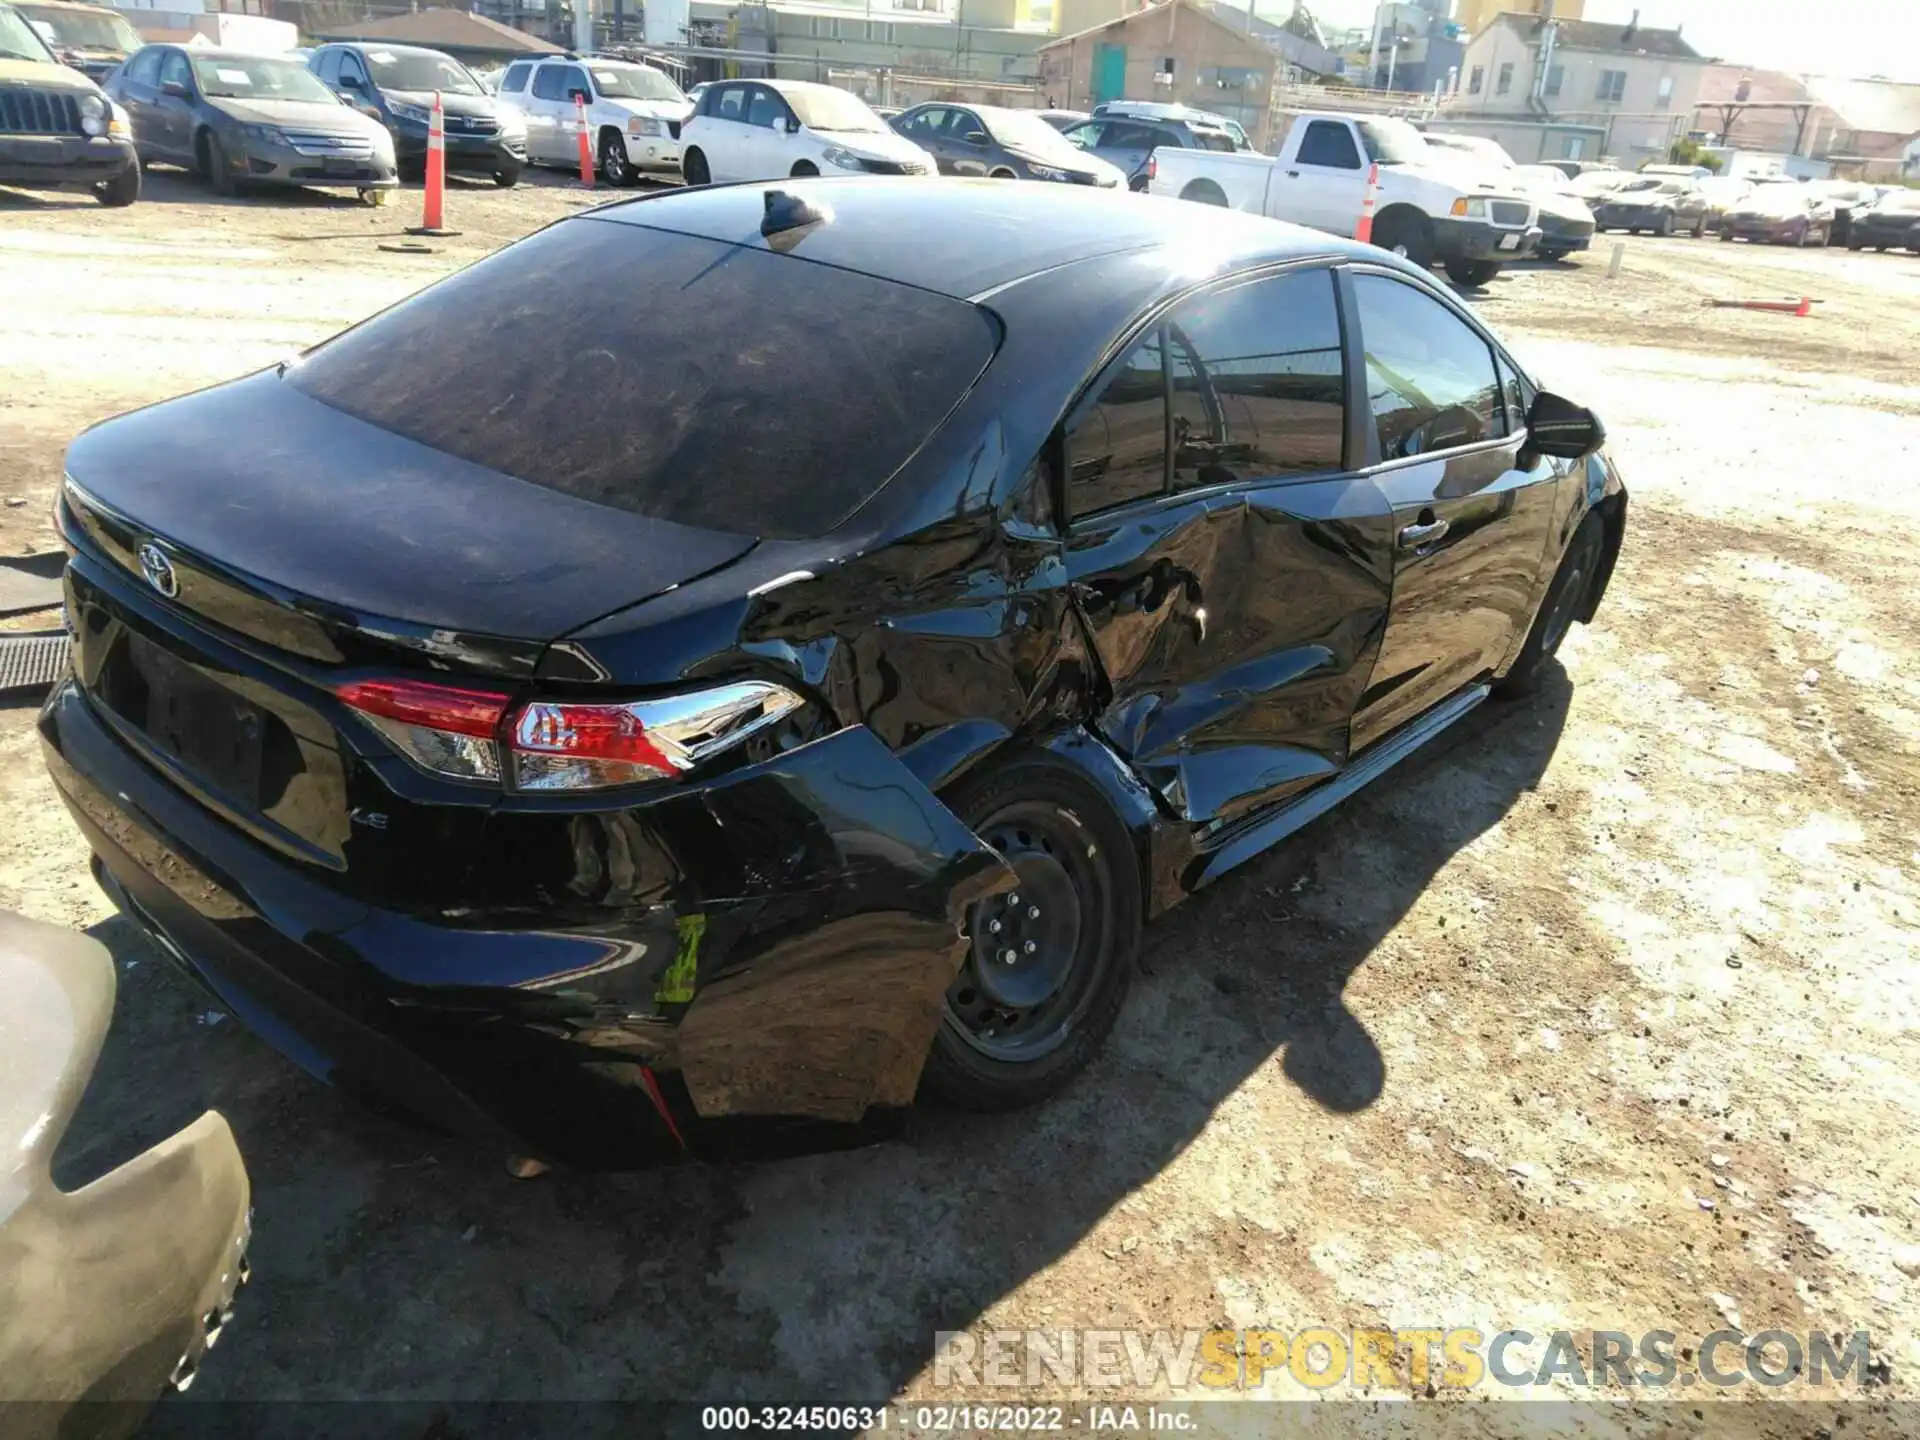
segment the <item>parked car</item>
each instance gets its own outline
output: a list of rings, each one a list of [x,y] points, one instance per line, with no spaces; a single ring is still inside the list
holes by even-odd
[[[0,185],[36,189],[85,188],[108,207],[132,205],[140,195],[141,179],[129,114],[85,75],[58,62],[36,30],[10,4],[0,3]]]
[[[1833,222],[1833,209],[1820,193],[1805,184],[1760,184],[1749,197],[1727,212],[1719,232],[1722,241],[1738,239],[1799,246],[1826,244]]]
[[[1828,235],[1827,244],[1844,244],[1848,242],[1854,216],[1871,207],[1877,198],[1877,187],[1857,181],[1812,182],[1811,188],[1815,190],[1834,212]]]
[[[516,184],[527,161],[525,116],[514,106],[500,104],[465,66],[442,52],[420,47],[355,42],[321,45],[306,59],[308,68],[335,96],[388,129],[399,168],[417,175],[425,170],[433,102],[438,94],[443,112],[444,157],[448,172],[475,172],[492,177],[497,185],[508,188]]]
[[[0,1408],[9,1440],[132,1437],[157,1399],[170,1388],[185,1389],[233,1316],[234,1298],[247,1279],[251,1197],[247,1173],[228,1123],[212,1112],[91,1181],[70,1190],[55,1183],[52,1164],[92,1074],[111,1021],[116,985],[115,963],[103,945],[89,936],[0,911],[0,1212]]]
[[[1083,1068],[1115,1021],[1141,923],[1292,833],[1500,692],[1537,681],[1572,624],[1595,614],[1624,532],[1626,498],[1593,414],[1540,388],[1502,342],[1426,273],[1378,250],[1240,214],[1084,186],[787,179],[681,190],[563,218],[281,366],[100,424],[70,447],[55,520],[67,546],[75,664],[38,719],[47,765],[122,907],[269,1040],[342,1087],[552,1162],[618,1166],[809,1123],[838,1127],[927,1095],[986,1110],[1034,1102]]]
[[[1589,250],[1596,229],[1594,211],[1574,190],[1564,172],[1554,167],[1542,165],[1515,166],[1506,177],[1534,201],[1542,234],[1536,253],[1541,260],[1557,261],[1572,253]]]
[[[1119,169],[1080,149],[1030,111],[941,103],[916,106],[889,121],[895,130],[931,155],[942,174],[1050,181],[1110,187],[1125,186],[1126,177]]]
[[[684,129],[686,181],[691,185],[809,175],[862,173],[930,177],[938,172],[933,155],[896,132],[855,94],[824,84],[782,80],[731,80],[713,83]]]
[[[1693,177],[1674,175],[1644,175],[1633,177],[1599,197],[1592,207],[1597,231],[1624,230],[1636,235],[1644,231],[1663,236],[1684,233],[1697,238],[1706,232],[1711,205]]]
[[[14,9],[36,30],[60,63],[78,70],[96,82],[103,82],[128,56],[146,43],[132,25],[115,9],[60,0],[17,0]]]
[[[1199,117],[1174,119],[1123,116],[1097,116],[1063,131],[1070,143],[1120,170],[1127,177],[1130,190],[1145,191],[1148,187],[1148,162],[1157,149],[1196,149],[1229,154],[1238,148],[1232,134],[1224,127]]]
[[[1239,122],[1228,116],[1184,104],[1123,99],[1096,104],[1093,113],[1096,117],[1113,116],[1197,124],[1202,126],[1224,130],[1232,141],[1236,150],[1249,150],[1253,148],[1250,138]]]
[[[1871,208],[1856,213],[1846,243],[1851,250],[1870,248],[1883,251],[1903,246],[1914,253],[1920,253],[1920,191],[1895,186]]]
[[[1423,269],[1439,261],[1458,284],[1478,287],[1492,281],[1505,262],[1531,256],[1542,238],[1536,203],[1509,181],[1495,181],[1429,149],[1419,131],[1404,120],[1375,115],[1308,112],[1295,116],[1276,156],[1178,149],[1158,151],[1150,168],[1150,193],[1252,212],[1347,236],[1355,232],[1368,188],[1369,170],[1377,163],[1379,184],[1372,230],[1373,244],[1405,256]]]
[[[182,165],[207,178],[215,194],[230,195],[255,186],[352,186],[366,199],[399,184],[393,140],[385,125],[340,102],[299,60],[214,47],[144,46],[110,80],[107,93],[130,113],[140,161]]]
[[[1581,171],[1569,182],[1573,192],[1592,206],[1602,197],[1623,185],[1637,178],[1634,173],[1611,167],[1598,167]]]
[[[1058,130],[1064,131],[1090,118],[1088,112],[1062,109],[1047,109],[1035,112],[1041,119]]]
[[[1717,232],[1727,213],[1747,198],[1756,187],[1749,178],[1732,176],[1710,176],[1698,182],[1700,192],[1707,202],[1708,229]]]
[[[648,64],[598,58],[555,57],[512,62],[501,79],[500,97],[525,113],[529,163],[577,169],[579,162],[578,98],[584,100],[590,150],[597,172],[614,186],[635,183],[643,173],[678,171],[682,155],[682,130],[691,108],[687,97],[664,71]]]

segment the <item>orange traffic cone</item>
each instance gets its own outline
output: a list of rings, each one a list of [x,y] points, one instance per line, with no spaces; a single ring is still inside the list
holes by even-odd
[[[576,94],[576,105],[580,183],[589,190],[594,184],[594,163],[588,133],[588,128],[584,105],[584,98]]]
[[[1368,244],[1372,242],[1373,221],[1378,180],[1378,163],[1370,165],[1360,216],[1354,236],[1359,243]]]
[[[431,113],[425,171],[425,183],[422,225],[407,228],[408,234],[434,236],[450,236],[458,233],[444,227],[445,155],[444,115],[441,95],[436,90]]]

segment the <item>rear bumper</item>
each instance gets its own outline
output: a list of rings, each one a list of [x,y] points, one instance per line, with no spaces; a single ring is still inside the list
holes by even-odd
[[[693,1151],[831,1143],[910,1103],[965,946],[958,927],[968,905],[1012,882],[1004,866],[871,733],[856,727],[656,801],[611,813],[495,817],[502,849],[523,869],[575,873],[545,910],[483,902],[458,914],[409,915],[345,897],[196,803],[130,749],[71,681],[51,696],[39,722],[47,764],[118,900],[248,1026],[316,1076],[428,1123],[584,1169],[627,1168]]]
[[[109,137],[62,136],[0,136],[0,184],[37,188],[98,184],[115,179],[138,163],[133,142]]]
[[[1497,227],[1487,222],[1442,217],[1433,222],[1436,259],[1440,261],[1514,261],[1528,257],[1538,248],[1543,232],[1537,224],[1523,232],[1508,228]]]

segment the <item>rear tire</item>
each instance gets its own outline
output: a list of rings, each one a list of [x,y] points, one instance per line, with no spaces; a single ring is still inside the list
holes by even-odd
[[[1601,518],[1597,513],[1589,513],[1579,527],[1561,562],[1520,653],[1510,670],[1495,686],[1496,693],[1506,696],[1524,694],[1535,686],[1548,662],[1557,654],[1593,582],[1603,551],[1604,541]]]
[[[1011,180],[1019,178],[1011,169],[1000,167],[989,172],[988,178],[999,180]]]
[[[790,177],[817,177],[820,173],[817,166],[810,161],[802,160],[796,162],[790,171]]]
[[[1464,288],[1481,288],[1497,277],[1502,268],[1501,263],[1493,261],[1477,261],[1449,260],[1445,267],[1447,275],[1457,285]]]
[[[697,149],[691,149],[684,153],[682,169],[684,183],[689,186],[704,186],[711,183],[710,169],[703,153]]]
[[[922,1090],[927,1097],[970,1111],[1006,1111],[1033,1104],[1060,1089],[1093,1059],[1117,1018],[1131,977],[1143,914],[1140,877],[1130,838],[1105,801],[1071,771],[1051,760],[1025,757],[977,778],[969,777],[944,798],[949,807],[1004,856],[1020,877],[1017,889],[975,904],[969,915],[970,952],[947,992],[943,1016],[923,1073]]]
[[[141,192],[141,168],[138,164],[128,166],[120,176],[92,187],[97,198],[105,207],[118,208],[130,206],[136,202]]]
[[[1210,180],[1202,179],[1191,182],[1182,190],[1180,198],[1192,202],[1223,207],[1227,205],[1226,196],[1217,183]]]

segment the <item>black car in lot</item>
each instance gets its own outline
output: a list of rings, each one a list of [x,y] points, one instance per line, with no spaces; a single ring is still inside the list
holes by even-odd
[[[940,174],[1035,180],[1109,187],[1125,186],[1127,177],[1116,167],[1065,140],[1059,130],[1033,111],[946,103],[930,103],[914,107],[889,118],[890,126],[933,156]]]
[[[851,179],[713,187],[621,202],[558,222],[279,367],[101,424],[73,442],[56,517],[67,547],[73,667],[40,716],[45,757],[119,905],[244,1021],[314,1073],[412,1114],[576,1166],[621,1166],[801,1128],[809,1144],[928,1096],[986,1110],[1037,1100],[1084,1066],[1115,1020],[1142,923],[1306,824],[1500,692],[1524,688],[1602,598],[1625,528],[1626,497],[1593,415],[1547,391],[1432,277],[1373,248],[1205,206],[1055,185]]]
[[[433,101],[438,94],[442,106],[444,151],[448,171],[489,175],[503,188],[516,184],[527,162],[525,121],[517,110],[489,93],[462,63],[441,52],[421,47],[372,43],[336,43],[319,46],[307,58],[308,67],[321,83],[348,104],[389,129],[399,167],[416,175],[425,168]]]
[[[1888,250],[1902,247],[1920,254],[1920,191],[1909,189],[1894,189],[1869,208],[1856,210],[1845,242],[1850,249]]]

